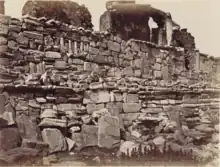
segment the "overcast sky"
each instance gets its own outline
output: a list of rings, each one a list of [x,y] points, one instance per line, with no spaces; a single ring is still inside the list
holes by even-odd
[[[220,4],[220,0],[136,0],[136,3],[146,3],[150,4],[154,7],[162,10],[166,12],[170,12],[172,14],[172,18],[183,28],[188,28],[188,32],[190,32],[195,38],[196,43],[196,47],[200,50],[200,52],[206,53],[215,56],[220,56],[220,42],[216,40],[220,38],[220,9],[219,11]],[[99,26],[99,18],[101,14],[105,11],[105,0],[74,0],[74,1],[87,6],[92,15],[92,20],[96,30],[98,30]],[[6,14],[15,17],[21,17],[21,11],[24,4],[27,0],[6,0],[5,6],[5,10]]]

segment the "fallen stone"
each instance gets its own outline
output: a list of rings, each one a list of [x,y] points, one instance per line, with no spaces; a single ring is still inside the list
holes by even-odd
[[[67,149],[67,144],[65,138],[60,131],[61,130],[56,129],[52,129],[49,128],[45,129],[44,129],[41,134],[42,134],[43,141],[49,145],[49,152],[52,153],[66,151]]]
[[[37,140],[40,134],[40,130],[37,125],[36,118],[34,117],[28,116],[24,114],[20,114],[22,115],[17,115],[16,117],[16,121],[20,135],[24,138],[30,139]]]
[[[83,145],[84,147],[93,146],[97,146],[98,144],[98,128],[97,126],[87,125],[82,125],[82,129],[81,132],[83,140],[84,145]]]
[[[44,118],[39,125],[39,127],[57,127],[66,128],[67,126],[67,121],[66,120],[54,119],[48,118]]]
[[[139,112],[141,108],[141,104],[137,103],[123,103],[123,108],[124,112],[132,113],[133,112]]]
[[[101,147],[107,148],[111,148],[115,146],[120,143],[120,126],[118,118],[114,116],[102,116],[98,121],[98,146]]]
[[[0,130],[0,152],[3,151],[7,151],[14,148],[19,147],[21,144],[21,137],[17,128],[5,128]]]

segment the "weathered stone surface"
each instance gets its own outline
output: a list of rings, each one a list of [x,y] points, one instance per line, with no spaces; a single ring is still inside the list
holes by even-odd
[[[0,130],[0,152],[3,151],[7,151],[14,148],[19,147],[21,144],[21,137],[17,128],[5,128]]]
[[[127,93],[123,95],[124,97],[124,102],[129,103],[138,103],[139,102],[139,98],[138,94],[127,94]]]
[[[87,125],[82,125],[82,128],[81,132],[83,140],[83,147],[93,146],[97,146],[98,144],[98,128],[97,126]]]
[[[0,25],[0,35],[7,35],[8,33],[8,31],[9,27],[5,25],[1,24]]]
[[[16,121],[20,135],[24,138],[31,139],[35,140],[38,139],[40,131],[40,130],[37,125],[36,120],[36,118],[28,116],[24,114],[16,116]]]
[[[46,58],[55,59],[60,59],[61,58],[61,54],[59,52],[55,52],[50,51],[46,52],[46,56],[45,54]]]
[[[115,42],[109,41],[108,44],[108,49],[113,51],[120,52],[121,47],[120,44]]]
[[[1,118],[0,123],[0,127],[4,127],[8,126],[15,125],[15,112],[13,108],[10,103],[8,104],[4,107],[3,114],[0,115]],[[3,103],[2,105],[4,105]]]
[[[111,148],[115,146],[120,143],[120,126],[118,118],[114,116],[102,116],[98,121],[98,146],[100,147]]]
[[[59,127],[63,128],[67,127],[67,121],[66,120],[54,119],[48,118],[44,118],[39,125],[39,127]]]
[[[139,103],[123,103],[123,111],[126,112],[139,112],[141,108],[141,104]]]
[[[93,26],[91,20],[91,15],[87,8],[76,3],[77,2],[67,1],[59,1],[55,2],[45,1],[34,1],[28,0],[25,4],[22,10],[22,15],[26,15],[27,14],[38,18],[47,16],[47,18],[52,19],[56,18],[57,19],[65,23],[74,25],[79,27],[83,27],[87,29],[91,29]]]
[[[110,95],[108,91],[100,91],[96,93],[96,92],[87,91],[87,93],[86,91],[84,97],[83,102],[84,104],[95,103],[105,103],[110,101]]]
[[[66,62],[65,61],[57,60],[55,63],[55,68],[59,70],[63,70],[66,69]]]
[[[8,163],[9,164],[15,163],[16,162],[20,160],[25,157],[27,157],[31,158],[39,156],[39,150],[30,148],[17,147],[12,149],[11,149],[6,152],[2,155],[0,155],[0,160]]]
[[[41,119],[48,118],[57,118],[57,114],[58,114],[56,110],[50,109],[44,109],[41,114],[40,117]]]
[[[68,150],[67,149],[67,144],[65,138],[62,134],[58,129],[54,129],[46,128],[48,129],[43,129],[42,134],[41,132],[43,140],[43,141],[48,144],[49,144],[49,150],[50,148],[49,152],[52,153],[64,151]]]

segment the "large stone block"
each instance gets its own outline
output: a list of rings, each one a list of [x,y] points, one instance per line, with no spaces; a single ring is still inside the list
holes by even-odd
[[[3,151],[7,151],[14,148],[19,147],[21,144],[21,137],[17,128],[5,128],[0,130],[0,152]]]
[[[52,153],[66,151],[67,149],[67,145],[65,137],[64,137],[60,131],[61,130],[48,128],[46,129],[44,129],[41,134],[42,134],[43,141],[49,145],[49,150],[50,148],[49,152]]]
[[[132,113],[133,111],[133,113],[138,112],[139,112],[141,108],[141,104],[139,103],[123,103],[123,111],[126,112]]]
[[[97,126],[87,125],[82,125],[82,128],[81,132],[83,140],[83,147],[93,146],[97,146],[98,144],[98,128]]]
[[[20,135],[24,138],[31,139],[35,140],[39,138],[40,132],[40,130],[37,125],[36,118],[28,116],[24,114],[20,115],[17,115],[16,117],[16,121]]]
[[[102,116],[98,121],[98,146],[101,147],[107,148],[111,148],[115,146],[120,143],[120,126],[118,118],[114,116]]]

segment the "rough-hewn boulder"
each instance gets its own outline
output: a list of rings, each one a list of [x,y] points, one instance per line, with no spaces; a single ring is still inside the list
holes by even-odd
[[[83,5],[80,5],[75,2],[69,1],[68,0],[64,1],[44,1],[32,0],[28,0],[25,4],[22,10],[22,15],[24,15],[28,14],[35,17],[43,17],[60,20],[61,21],[65,23],[83,27],[87,29],[92,29],[93,26],[91,22],[91,15],[87,8]]]

